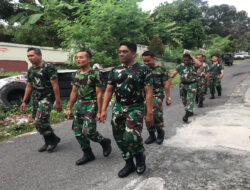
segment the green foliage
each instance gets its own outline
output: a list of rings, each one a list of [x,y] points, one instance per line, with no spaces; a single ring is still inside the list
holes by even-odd
[[[137,5],[137,0],[129,0],[114,1],[116,0],[102,1],[90,0],[85,3],[81,3],[77,5],[78,9],[74,14],[75,18],[73,21],[66,19],[57,23],[61,28],[59,31],[60,37],[65,39],[62,45],[66,48],[73,48],[74,52],[80,49],[89,49],[94,52],[93,61],[98,63],[105,67],[108,66],[112,66],[120,64],[118,58],[118,50],[120,42],[130,40],[139,43],[143,43],[147,39],[144,34],[144,28],[147,23],[147,19],[148,15],[140,10]]]
[[[156,55],[156,57],[161,57],[163,55],[165,47],[164,46],[159,36],[160,35],[154,35],[154,38],[150,41],[148,49]]]
[[[162,57],[164,61],[177,63],[181,63],[182,61],[182,56],[184,49],[181,47],[174,48],[172,47],[167,47],[165,51],[163,57]]]
[[[184,22],[183,25],[182,29],[183,33],[182,39],[183,43],[183,47],[189,49],[202,47],[205,37],[205,31],[203,26],[201,22],[197,19],[194,19],[187,23]]]
[[[175,47],[182,46],[189,49],[201,47],[203,45],[203,41],[205,37],[205,31],[200,19],[202,12],[200,6],[204,6],[207,4],[203,4],[201,0],[176,0],[171,3],[166,3],[162,4],[156,9],[152,15],[153,20],[157,23],[156,28],[158,29],[152,30],[157,32],[163,40],[164,43]],[[170,25],[172,27],[166,27]],[[165,32],[164,30],[165,27]]]
[[[5,76],[7,77],[12,76],[21,75],[24,73],[14,72],[3,72],[5,73],[0,73],[0,76]]]
[[[35,128],[34,123],[28,122],[30,123],[13,124],[8,127],[2,125],[2,123],[0,123],[0,141],[8,138],[26,133],[34,130]],[[19,107],[20,106],[16,105],[11,109],[10,110],[5,108],[0,104],[0,120],[4,121],[7,117],[16,115],[20,115],[20,112]],[[65,112],[58,112],[54,110],[51,111],[50,123],[53,124],[63,121],[66,119],[66,115]],[[31,114],[33,110],[34,109],[30,106],[28,106],[27,105],[25,114]],[[68,102],[66,101],[62,101],[62,104],[63,110],[67,109],[68,105]]]
[[[8,19],[9,25],[13,25],[15,23],[19,23],[19,25],[14,27],[13,37],[14,36],[13,42],[17,43],[30,44],[34,45],[47,46],[58,47],[62,41],[62,39],[58,38],[57,31],[57,27],[55,24],[58,20],[66,17],[65,10],[72,8],[69,6],[65,6],[65,1],[51,0],[40,0],[38,5],[35,1],[22,1],[18,3],[14,3],[18,12]]]
[[[225,52],[227,52],[229,44],[230,44],[230,36],[228,36],[224,38],[223,38],[219,36],[214,36],[214,37],[210,39],[207,43],[207,44],[206,48],[208,52],[206,54],[207,57],[209,57],[213,54],[217,54],[221,55]]]

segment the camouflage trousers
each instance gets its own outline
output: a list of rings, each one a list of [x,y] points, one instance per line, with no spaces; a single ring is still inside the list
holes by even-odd
[[[77,100],[75,108],[74,116],[73,120],[72,129],[74,132],[76,138],[82,149],[85,149],[90,147],[90,143],[89,139],[95,142],[99,142],[100,143],[104,138],[96,129],[96,119],[97,109],[97,104],[95,100],[87,101],[81,100]]]
[[[198,102],[202,102],[204,98],[204,96],[206,92],[206,79],[201,77],[197,80],[197,93],[196,97],[197,96],[196,98],[198,99]]]
[[[180,94],[183,104],[185,108],[185,111],[188,111],[193,112],[195,98],[197,89],[196,90],[197,86],[197,84],[195,81],[194,83],[186,84],[180,83]]]
[[[163,114],[163,110],[162,106],[163,102],[163,98],[159,97],[153,97],[153,110],[154,124],[151,126],[147,126],[147,130],[150,132],[154,132],[158,129],[162,129],[164,127]]]
[[[214,75],[212,76],[211,76],[209,81],[210,85],[210,93],[213,94],[215,93],[215,88],[221,88],[221,82],[220,75]]]
[[[53,107],[53,101],[49,100],[45,98],[46,99],[38,100],[32,100],[33,111],[32,116],[32,117],[35,121],[35,126],[38,132],[43,136],[50,135],[53,133],[49,120],[50,120],[50,113]]]
[[[128,159],[139,153],[144,151],[143,140],[141,135],[143,126],[144,106],[142,105],[123,106],[117,102],[116,102],[113,108],[112,118],[111,122],[113,131],[113,135],[119,149],[121,150],[123,159],[127,160]]]

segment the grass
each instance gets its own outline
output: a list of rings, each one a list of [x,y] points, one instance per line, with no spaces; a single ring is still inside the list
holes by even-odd
[[[35,128],[35,126],[33,120],[30,120],[30,121],[26,123],[14,124],[4,125],[4,123],[5,119],[9,116],[13,116],[12,117],[19,115],[20,116],[21,114],[19,110],[19,106],[15,105],[13,109],[7,110],[1,106],[0,107],[0,121],[2,121],[0,124],[0,141],[7,139],[11,137],[17,136],[25,133],[33,131]],[[51,112],[50,121],[51,124],[53,124],[61,122],[65,120],[66,120],[66,115],[64,111],[60,112],[57,112],[57,111],[53,109]],[[31,114],[32,114],[32,110],[33,110],[31,106],[27,106],[26,111],[26,113],[22,115],[26,117]],[[62,101],[62,104],[63,110],[67,109],[68,105],[68,102],[66,101]]]
[[[22,75],[24,73],[16,72],[3,72],[5,73],[0,73],[0,76],[7,77],[19,75]]]

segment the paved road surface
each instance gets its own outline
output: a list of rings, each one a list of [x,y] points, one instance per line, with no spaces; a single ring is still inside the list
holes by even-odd
[[[117,189],[128,190],[145,190],[176,189],[180,190],[209,189],[233,189],[250,189],[250,146],[249,142],[250,128],[250,114],[249,110],[250,90],[250,60],[246,60],[227,69],[222,83],[223,87],[222,96],[211,101],[208,94],[203,108],[195,108],[195,115],[189,124],[183,124],[182,119],[185,111],[180,101],[178,87],[172,88],[171,94],[173,103],[170,107],[164,107],[165,126],[166,134],[164,144],[160,146],[156,144],[146,146],[147,164],[147,171],[143,176],[139,176],[135,173],[124,179],[118,179],[117,174],[124,164],[119,151],[112,137],[110,122],[110,110],[107,124],[98,124],[98,129],[103,135],[112,139],[113,150],[109,158],[103,158],[100,144],[92,143],[93,152],[96,156],[96,160],[84,166],[75,166],[75,161],[81,157],[82,153],[71,131],[71,121],[67,121],[54,126],[56,132],[62,139],[57,151],[51,154],[47,153],[38,153],[37,148],[41,145],[42,139],[37,133],[10,139],[0,143],[0,190],[77,190],[82,189],[113,190]],[[147,138],[147,130],[143,131],[143,137]]]

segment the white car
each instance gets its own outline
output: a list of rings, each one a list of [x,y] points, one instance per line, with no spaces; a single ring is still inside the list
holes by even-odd
[[[235,60],[240,59],[245,59],[245,55],[242,53],[237,53],[234,55],[234,59],[237,59]]]

